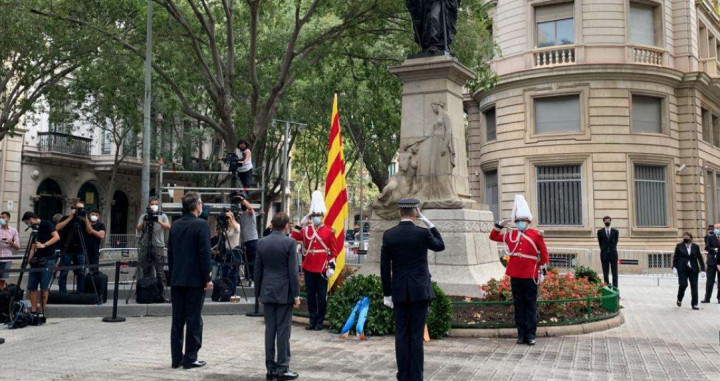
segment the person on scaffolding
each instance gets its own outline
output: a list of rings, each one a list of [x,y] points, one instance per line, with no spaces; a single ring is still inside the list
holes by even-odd
[[[536,332],[538,320],[537,315],[537,308],[538,286],[542,279],[545,266],[549,263],[549,254],[543,237],[539,231],[529,228],[532,218],[529,206],[523,195],[516,195],[512,212],[511,219],[504,219],[496,223],[490,234],[490,239],[505,244],[509,253],[509,258],[505,274],[511,278],[511,286],[513,298],[515,321],[518,333],[517,344],[535,345]],[[504,231],[510,221],[514,221],[516,228]]]

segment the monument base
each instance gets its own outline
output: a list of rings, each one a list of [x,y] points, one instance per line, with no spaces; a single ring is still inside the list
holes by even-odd
[[[479,297],[480,293],[478,286],[484,284],[491,278],[499,279],[503,276],[505,269],[500,262],[496,243],[489,240],[489,234],[494,224],[492,212],[472,209],[422,209],[423,214],[434,223],[440,232],[445,244],[445,250],[439,253],[428,251],[428,263],[432,278],[448,295]],[[383,219],[373,213],[370,222],[370,236],[367,259],[358,272],[365,275],[374,274],[380,276],[380,254],[383,232],[399,224],[399,219],[391,220]],[[422,223],[417,221],[418,226],[425,227]]]

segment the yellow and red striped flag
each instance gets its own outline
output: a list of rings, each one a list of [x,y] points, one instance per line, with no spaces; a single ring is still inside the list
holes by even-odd
[[[345,252],[344,248],[345,236],[345,222],[348,215],[348,201],[346,185],[345,168],[343,149],[343,143],[341,133],[337,103],[337,93],[335,92],[333,100],[331,120],[331,124],[328,147],[329,150],[325,189],[325,203],[328,209],[324,219],[324,224],[333,228],[335,232],[336,244],[332,249],[334,255],[337,254],[334,273],[328,281],[328,289],[329,291],[345,265]]]

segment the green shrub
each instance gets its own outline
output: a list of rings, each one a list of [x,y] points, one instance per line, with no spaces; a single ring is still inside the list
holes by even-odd
[[[381,281],[377,275],[353,275],[346,280],[340,289],[331,294],[328,300],[327,313],[326,317],[332,331],[339,333],[355,305],[363,297],[367,295],[370,299],[370,305],[364,333],[371,335],[385,335],[394,333],[394,318],[393,311],[383,305],[383,295]],[[446,336],[451,327],[452,317],[452,308],[451,301],[433,281],[433,287],[436,297],[431,303],[427,321],[428,329],[431,338],[438,339]]]
[[[592,269],[588,267],[582,266],[577,266],[574,268],[575,272],[574,274],[576,279],[585,278],[591,283],[596,284],[601,284],[602,282],[597,272]]]
[[[446,336],[450,330],[452,319],[452,305],[451,301],[434,281],[432,284],[435,295],[435,299],[431,303],[427,321],[427,323],[429,334],[432,339],[439,339]]]
[[[369,335],[386,335],[394,332],[394,319],[392,310],[383,305],[383,295],[380,277],[373,275],[366,276],[362,275],[354,275],[346,279],[344,283],[340,289],[331,294],[328,300],[327,313],[327,319],[332,331],[339,333],[346,321],[350,313],[356,304],[362,297],[367,296],[370,298],[370,305],[365,328],[365,333]]]

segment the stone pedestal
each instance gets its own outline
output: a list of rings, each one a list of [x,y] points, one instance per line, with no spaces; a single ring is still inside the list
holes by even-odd
[[[398,224],[397,211],[397,200],[401,198],[418,198],[422,203],[423,213],[435,224],[443,237],[446,249],[439,253],[430,252],[428,258],[431,275],[443,290],[452,295],[480,296],[478,286],[488,281],[491,277],[500,278],[505,270],[499,260],[497,245],[489,240],[489,233],[493,225],[492,212],[481,211],[478,203],[472,200],[469,187],[463,104],[464,84],[475,75],[450,55],[408,59],[399,66],[389,69],[403,81],[402,115],[399,162],[400,170],[392,177],[375,204],[370,224],[370,239],[367,259],[360,270],[362,274],[380,274],[380,252],[383,232]]]
[[[505,270],[500,262],[496,243],[489,240],[489,234],[494,222],[492,212],[467,209],[425,209],[422,213],[434,223],[441,233],[446,249],[442,252],[437,253],[430,251],[427,256],[432,279],[449,295],[480,296],[478,286],[485,283],[491,278],[501,279]],[[358,273],[367,275],[371,274],[380,275],[380,254],[383,232],[399,224],[399,220],[386,220],[373,215],[370,222],[370,237],[367,258]],[[420,221],[417,226],[424,227]]]

